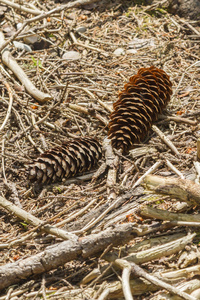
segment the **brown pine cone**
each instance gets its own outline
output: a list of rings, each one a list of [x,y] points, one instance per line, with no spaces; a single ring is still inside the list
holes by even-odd
[[[92,138],[77,138],[75,140],[63,143],[61,146],[48,150],[43,153],[35,160],[28,166],[27,175],[30,182],[44,183],[48,184],[53,182],[60,181],[64,178],[68,178],[76,175],[76,174],[91,170],[97,163],[102,156],[102,149],[100,143],[96,139]]]
[[[172,84],[167,74],[162,70],[153,66],[149,68],[141,68],[136,75],[130,78],[129,82],[125,85],[123,90],[119,94],[119,99],[113,104],[114,110],[110,116],[108,138],[112,140],[112,146],[117,149],[122,149],[124,154],[128,152],[133,147],[134,143],[140,143],[146,136],[153,123],[157,120],[158,116],[166,106],[170,99],[170,95],[172,94]]]

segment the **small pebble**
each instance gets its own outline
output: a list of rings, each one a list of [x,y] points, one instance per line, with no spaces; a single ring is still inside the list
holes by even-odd
[[[18,23],[16,26],[18,31],[22,26],[24,24],[21,23]]]
[[[112,53],[117,56],[124,55],[125,55],[125,50],[122,48],[118,48]]]
[[[34,43],[39,41],[40,39],[41,38],[37,35],[34,34],[23,38],[23,41],[27,44],[34,44]]]
[[[87,31],[87,28],[83,26],[81,26],[77,28],[76,31],[80,33],[83,33]]]
[[[24,50],[28,52],[31,52],[32,50],[30,46],[20,42],[14,41],[13,42],[14,46],[18,49]]]
[[[81,54],[79,52],[75,51],[67,51],[69,52],[65,52],[62,57],[63,59],[70,60],[76,60],[81,59]]]

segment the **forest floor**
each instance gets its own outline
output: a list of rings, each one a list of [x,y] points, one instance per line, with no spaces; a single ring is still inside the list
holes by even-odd
[[[163,177],[189,179],[198,183],[198,168],[195,164],[197,155],[197,141],[200,135],[199,119],[200,115],[200,69],[199,52],[200,22],[186,20],[175,15],[170,15],[165,8],[154,5],[142,5],[140,1],[99,1],[83,6],[62,10],[30,24],[9,43],[7,48],[35,86],[40,90],[51,95],[51,99],[43,103],[38,102],[30,95],[8,67],[1,60],[0,69],[1,75],[0,82],[0,137],[1,147],[0,186],[1,196],[46,224],[70,231],[77,235],[79,239],[127,224],[149,231],[120,245],[113,247],[111,242],[100,253],[84,258],[68,261],[51,271],[24,278],[2,289],[0,280],[1,299],[124,299],[121,284],[122,271],[109,262],[109,254],[122,258],[131,254],[138,257],[159,252],[159,255],[137,261],[146,273],[163,280],[194,297],[199,292],[200,286],[199,271],[199,223],[192,224],[192,216],[198,214],[199,205],[189,205],[177,198],[148,192],[142,181],[137,181],[154,166],[153,173]],[[143,142],[125,156],[115,152],[118,158],[116,183],[109,189],[107,185],[108,169],[98,178],[93,178],[96,170],[65,181],[43,186],[38,188],[29,184],[25,171],[29,163],[41,153],[58,145],[63,141],[83,136],[97,137],[102,145],[107,135],[109,117],[112,107],[124,85],[140,68],[153,66],[163,69],[169,75],[173,85],[173,94],[167,108]],[[1,204],[0,213],[0,268],[40,253],[52,245],[63,242],[62,236],[47,233],[33,222],[19,217],[12,207],[8,210],[6,205]],[[39,1],[28,2],[21,6],[35,10],[35,14],[17,9],[0,1],[0,23],[6,40],[10,39],[25,21],[63,4],[52,1]],[[133,276],[130,283],[134,299],[174,299],[170,293],[158,285]],[[152,208],[176,213],[178,218],[180,213],[191,216],[190,222],[174,223],[167,219],[146,216],[140,212],[147,203]],[[184,270],[181,276],[174,273],[175,278],[161,276],[166,272],[172,272]],[[157,128],[169,139],[169,145],[157,133]],[[105,154],[98,165],[105,164]],[[187,237],[189,241],[181,248],[181,244]],[[168,249],[173,241],[174,251]],[[163,249],[156,249],[162,245]],[[193,267],[193,273],[189,271]]]

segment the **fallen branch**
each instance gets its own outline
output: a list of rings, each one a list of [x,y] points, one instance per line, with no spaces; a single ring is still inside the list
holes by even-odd
[[[197,176],[195,180],[195,183],[199,184],[200,180],[199,182],[200,176],[200,162],[198,161],[193,161],[193,163],[197,173]],[[197,139],[197,158],[198,160],[199,144]]]
[[[140,214],[143,216],[166,221],[173,221],[185,223],[187,224],[188,222],[193,223],[195,227],[198,224],[200,227],[200,214],[193,215],[178,213],[171,212],[164,210],[159,209],[147,206],[143,206],[145,207],[141,207]]]
[[[190,267],[183,269],[170,272],[157,272],[153,273],[154,278],[159,278],[166,282],[168,281],[171,283],[176,283],[184,278],[191,279],[191,278],[200,274],[200,265]],[[137,278],[130,280],[130,286],[132,295],[141,295],[151,291],[155,291],[159,289],[158,286],[142,278]],[[112,283],[108,283],[103,289],[108,291],[109,299],[116,299],[124,297],[122,290],[122,283],[118,281]],[[193,279],[176,286],[179,290],[185,292],[190,293],[200,287],[200,281],[197,279]],[[99,276],[100,271],[98,268],[98,273],[95,277]],[[154,300],[160,299],[155,296]],[[115,263],[118,263],[118,259],[116,259]],[[107,272],[104,276],[108,276]],[[166,294],[166,292],[162,294]],[[177,300],[179,299],[181,298],[177,298]],[[165,298],[168,299],[170,298]]]
[[[191,120],[187,118],[176,116],[170,116],[160,115],[159,118],[160,119],[164,120],[164,122],[169,121],[173,121],[179,123],[184,123],[194,126],[198,124],[198,121],[196,120]]]
[[[194,300],[197,299],[184,292],[179,290],[177,287],[172,286],[172,285],[161,280],[154,276],[149,274],[146,272],[140,267],[133,262],[130,263],[131,267],[131,271],[136,275],[140,277],[142,277],[146,279],[152,283],[158,286],[167,290],[172,293],[177,295],[187,300]]]
[[[175,281],[183,279],[184,278],[186,279],[190,278],[189,279],[197,275],[200,275],[200,264],[197,265],[182,269],[169,272],[164,272],[160,273],[159,271],[158,276],[161,276],[163,279],[173,281],[173,280]]]
[[[154,191],[156,193],[160,193],[170,195],[181,200],[181,201],[186,202],[191,206],[191,205],[195,206],[200,204],[200,188],[199,184],[197,184],[189,180],[177,178],[167,178],[155,175],[149,175],[145,177],[144,182],[145,183],[147,188]]]
[[[180,291],[185,292],[189,294],[194,297],[196,296],[196,299],[199,299],[199,294],[198,296],[194,295],[195,292],[199,290],[200,286],[200,281],[198,279],[194,279],[187,282],[184,282],[178,285],[176,285],[176,289],[177,287]],[[175,296],[169,295],[169,293],[165,291],[165,292],[160,293],[154,296],[151,300],[171,300],[179,300],[182,299],[178,296]]]
[[[185,179],[184,175],[171,163],[167,158],[165,161],[167,166],[176,174],[179,176],[180,176],[181,179]]]
[[[135,296],[144,294],[148,292],[154,292],[158,290],[158,287],[150,283],[149,281],[136,278],[138,279],[131,280],[130,282],[130,286],[132,295],[136,295]],[[109,299],[117,299],[124,298],[124,295],[122,290],[122,286],[121,282],[118,281],[107,285],[105,289],[105,290],[109,289]],[[98,300],[100,299],[99,297]]]
[[[167,256],[166,250],[169,246],[169,242],[173,241],[178,240],[177,245],[179,241],[180,243],[180,238],[186,237],[185,236],[185,235],[178,233],[180,234],[175,234],[171,236],[167,235],[167,236],[159,237],[146,240],[145,240],[127,248],[126,245],[123,247],[121,247],[121,256],[123,257],[124,254],[136,252],[141,253],[145,248],[146,253],[143,252],[144,256],[146,256],[147,257],[152,250],[159,253],[160,257],[164,256],[163,255],[163,251]],[[93,279],[98,277],[101,273],[101,275],[106,272],[104,271],[107,270],[105,276],[109,276],[111,273],[111,269],[108,269],[110,265],[110,262],[109,264],[105,264],[99,268],[98,269],[98,274],[94,268],[86,277],[88,282]],[[115,259],[117,259],[117,253],[113,253],[106,257],[104,255],[104,259],[108,258],[108,260]],[[165,245],[162,249],[158,248],[157,249],[157,245],[163,245],[164,243]],[[128,261],[130,256],[126,256],[126,261]],[[179,251],[179,248],[176,247],[175,250]],[[150,256],[150,260],[151,262],[151,258]],[[149,251],[146,250],[149,249]]]
[[[121,197],[118,198],[104,210],[101,214],[96,217],[91,219],[86,226],[85,226],[79,230],[75,231],[72,231],[73,234],[78,234],[83,233],[87,231],[93,227],[94,227],[94,225],[101,221],[107,214],[115,208],[119,206],[119,203],[121,203]]]
[[[119,267],[123,269],[122,276],[122,287],[125,299],[128,300],[133,300],[132,293],[131,294],[131,289],[129,281],[130,281],[131,268],[131,264],[125,260],[123,259],[117,259],[115,262]]]
[[[154,153],[155,154],[158,152],[156,148],[148,146],[142,146],[134,149],[132,149],[129,151],[129,155],[133,156],[132,157],[132,158],[136,159],[135,158],[147,155],[152,155],[152,157]]]
[[[44,103],[49,100],[52,99],[52,96],[46,93],[44,93],[37,89],[22,69],[18,64],[11,54],[7,48],[1,53],[2,55],[2,61],[15,75],[24,86],[29,94],[37,100],[38,102],[43,103]],[[4,40],[4,36],[2,32],[0,32],[0,48],[1,46],[5,42]]]
[[[67,240],[65,239],[70,239],[77,240],[77,236],[67,231],[45,223],[36,217],[22,209],[15,205],[11,202],[0,196],[0,206],[3,207],[10,212],[15,214],[18,217],[28,223],[34,226],[39,227],[40,230],[49,234],[60,237],[61,238]]]
[[[7,264],[3,266],[0,266],[0,290],[1,290],[24,279],[26,279],[32,275],[41,274],[57,268],[62,265],[72,260],[93,256],[105,250],[105,248],[112,244],[115,246],[125,243],[134,238],[134,236],[141,235],[142,230],[135,227],[131,224],[124,224],[120,225],[113,229],[108,229],[97,234],[92,234],[88,236],[77,241],[72,240],[66,241],[60,243],[49,247],[44,251],[28,258],[20,260],[16,262]]]
[[[142,240],[142,241],[130,246],[128,249],[125,248],[126,253],[130,253],[137,252],[145,250],[156,247],[156,246],[166,244],[168,243],[184,237],[185,235],[185,233],[174,233],[176,234],[169,235],[169,234],[162,236],[160,236],[160,235],[154,238],[154,237]],[[123,254],[123,246],[121,249],[121,250]]]
[[[184,249],[187,244],[192,242],[193,239],[196,235],[196,233],[191,234],[189,233],[188,235],[174,241],[160,245],[159,246],[135,253],[133,253],[123,258],[130,262],[134,262],[138,264],[139,264],[158,259],[164,256],[168,256],[178,252]],[[114,262],[117,258],[117,254],[113,252],[114,253],[107,253],[107,254],[102,257],[109,262]]]
[[[81,230],[81,228],[85,227],[93,220],[95,220],[104,214],[108,216],[103,218],[102,223],[103,221],[103,225],[101,227],[101,222],[98,223],[98,227],[100,226],[101,230],[111,226],[116,223],[114,219],[114,215],[119,207],[124,206],[124,203],[132,197],[135,200],[133,205],[131,206],[138,206],[137,202],[136,197],[133,197],[131,192],[127,192],[127,193],[121,196],[118,196],[114,202],[114,205],[109,203],[108,201],[95,209],[91,209],[85,214],[81,217],[78,218],[72,222],[71,222],[73,219],[70,220],[71,223],[66,225],[65,226],[64,228],[68,231],[73,232]],[[109,217],[113,220],[110,224],[107,224],[107,217]],[[97,228],[97,226],[96,225],[93,229],[93,230]],[[58,223],[57,226],[60,226],[60,223]],[[95,222],[92,224],[95,225]],[[104,213],[107,212],[106,214]]]

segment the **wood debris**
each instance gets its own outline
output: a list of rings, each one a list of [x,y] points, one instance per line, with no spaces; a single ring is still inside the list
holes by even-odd
[[[0,300],[13,299],[115,299],[157,300],[162,299],[198,299],[200,286],[199,273],[199,175],[200,98],[199,93],[199,23],[169,13],[165,6],[166,1],[159,1],[145,7],[141,1],[110,1],[80,0],[63,2],[50,0],[25,2],[3,0],[0,7],[1,38],[0,45],[1,58],[0,69],[0,142],[1,146],[0,169]],[[140,139],[134,139],[134,149],[125,151],[113,148],[108,137],[108,127],[114,104],[118,99],[118,94],[139,69],[148,70],[151,66],[168,74],[172,83],[171,99],[165,108],[156,111],[155,125],[151,128],[152,119],[145,123],[148,128]],[[34,161],[37,166],[39,160],[47,152],[50,160],[55,162],[53,169],[54,177],[42,176],[43,184],[30,185],[26,173],[27,165]],[[56,150],[75,138],[79,141],[74,153],[73,162],[83,162],[82,166],[75,164],[75,168],[68,173],[73,175],[73,179],[62,175],[64,162]],[[84,159],[79,157],[82,147],[82,141],[87,141]],[[66,53],[78,53],[78,59],[66,59]],[[92,149],[89,139],[98,140]],[[16,42],[26,45],[23,49],[16,47]],[[101,160],[99,146],[104,145]],[[29,43],[31,37],[38,37],[33,43]],[[42,166],[49,170],[49,161]],[[30,91],[34,88],[38,97]],[[167,88],[171,94],[170,83]],[[91,168],[96,163],[96,170]]]

